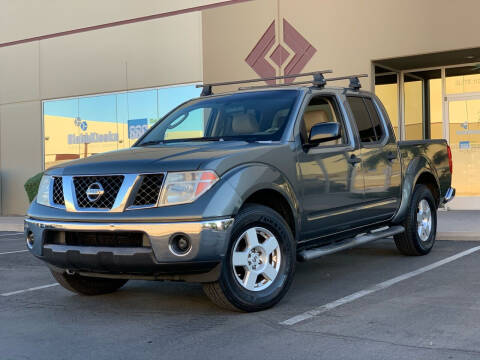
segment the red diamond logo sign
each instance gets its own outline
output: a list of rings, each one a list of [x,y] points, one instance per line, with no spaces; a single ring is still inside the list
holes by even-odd
[[[250,67],[261,77],[272,77],[276,76],[278,70],[281,70],[286,61],[289,60],[283,69],[284,75],[288,75],[300,73],[305,66],[311,59],[317,50],[287,21],[283,18],[283,39],[276,39],[275,32],[275,21],[272,22],[245,60]],[[274,65],[278,67],[277,69],[266,58],[271,51],[270,58]],[[288,83],[294,82],[294,78],[284,79]],[[272,86],[276,82],[272,80],[266,82]],[[271,52],[275,45],[275,49]]]

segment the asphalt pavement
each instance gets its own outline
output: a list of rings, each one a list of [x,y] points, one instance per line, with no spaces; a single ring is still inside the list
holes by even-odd
[[[405,257],[398,253],[390,238],[307,263],[299,263],[294,283],[286,297],[274,309],[252,314],[234,313],[217,308],[207,298],[198,284],[163,282],[131,281],[115,294],[92,297],[75,295],[56,285],[47,268],[25,250],[22,233],[0,232],[0,359],[206,359],[426,359],[480,359],[480,281],[479,242],[438,241],[432,253],[423,257]],[[303,320],[286,325],[303,314]]]

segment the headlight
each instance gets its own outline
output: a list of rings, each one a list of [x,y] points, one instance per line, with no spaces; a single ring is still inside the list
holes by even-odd
[[[39,186],[36,200],[38,204],[44,205],[46,206],[50,206],[50,186],[52,179],[52,177],[47,175],[43,175]]]
[[[194,201],[198,198],[214,185],[218,180],[218,176],[212,171],[194,171],[192,172],[176,172],[168,173],[162,191],[160,198],[159,206],[173,205],[177,204],[190,203]]]

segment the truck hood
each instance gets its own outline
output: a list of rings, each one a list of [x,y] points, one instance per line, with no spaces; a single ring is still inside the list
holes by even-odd
[[[288,145],[279,143],[249,143],[242,141],[228,141],[222,142],[210,142],[172,143],[146,147],[131,148],[94,155],[87,158],[61,164],[48,170],[50,175],[86,175],[109,174],[150,173],[169,171],[186,171],[202,169],[209,169],[214,170],[221,176],[225,171],[242,163],[261,161],[261,158],[275,149]]]

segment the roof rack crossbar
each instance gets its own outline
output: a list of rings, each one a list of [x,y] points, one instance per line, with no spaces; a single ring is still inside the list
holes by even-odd
[[[310,82],[318,83],[319,86],[324,80],[323,74],[334,72],[330,70],[323,70],[305,73],[293,74],[288,75],[271,77],[242,80],[233,81],[227,82],[222,82],[206,84],[199,84],[195,86],[198,88],[203,88],[201,96],[207,96],[213,94],[212,89],[213,86],[219,86],[232,85],[257,82],[267,81],[282,79],[295,78],[297,77],[312,76],[313,74],[314,80]]]
[[[258,89],[276,87],[286,87],[294,85],[301,85],[312,84],[313,82],[313,80],[309,80],[311,81],[303,81],[288,83],[272,85],[265,85],[253,86],[239,87],[238,91],[239,90],[243,90]]]
[[[349,88],[354,90],[358,90],[362,87],[360,83],[359,78],[364,77],[368,77],[368,74],[357,74],[355,75],[351,75],[338,77],[334,78],[326,79],[328,81],[332,81],[345,80],[350,79]]]
[[[330,78],[323,78],[324,84],[318,83],[314,80],[294,82],[286,84],[267,85],[240,87],[239,90],[243,90],[258,89],[273,87],[282,87],[296,85],[301,85],[312,84],[317,87],[323,87],[328,81],[350,80],[349,88],[356,90],[360,90],[361,86],[359,79],[361,77],[368,77],[368,74],[359,74],[357,75],[352,75]]]

